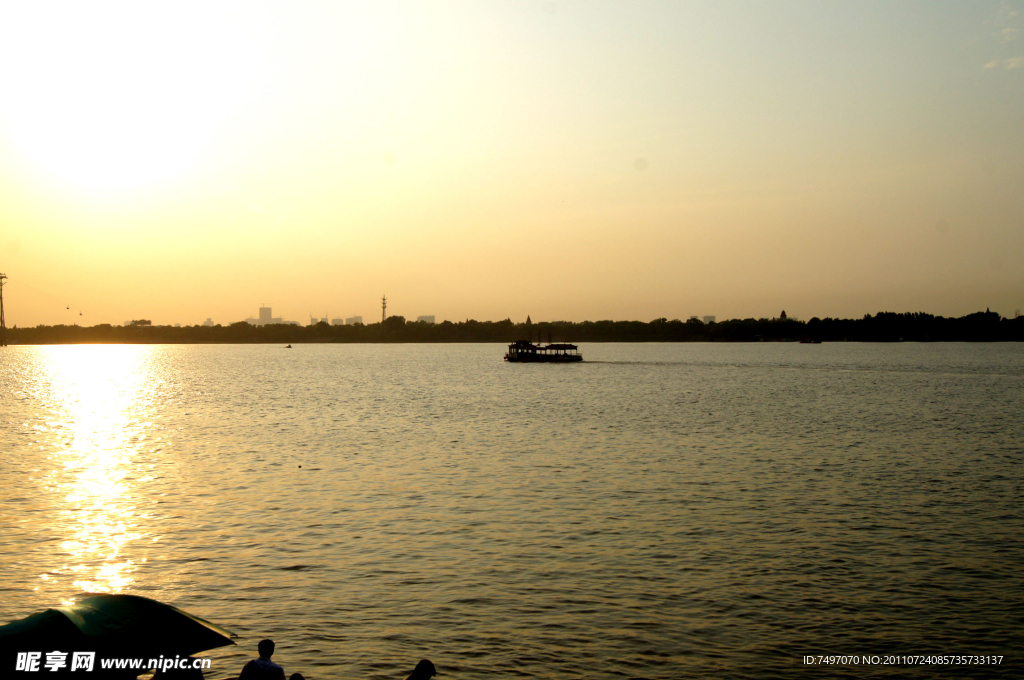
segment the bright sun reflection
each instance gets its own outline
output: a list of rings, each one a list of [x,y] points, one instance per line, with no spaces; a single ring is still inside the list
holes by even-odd
[[[127,589],[132,583],[133,562],[123,556],[125,545],[142,537],[136,527],[136,512],[132,491],[132,460],[134,451],[143,438],[146,425],[143,419],[144,346],[53,346],[46,349],[51,382],[63,422],[54,423],[65,436],[65,446],[55,454],[58,465],[49,481],[63,497],[59,520],[71,535],[61,545],[70,558],[64,569],[72,574],[76,588],[89,592],[115,593]]]

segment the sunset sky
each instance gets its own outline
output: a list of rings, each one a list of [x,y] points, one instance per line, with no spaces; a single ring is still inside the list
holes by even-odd
[[[882,310],[960,315],[988,308],[1008,316],[1024,306],[1024,2],[575,2],[528,0],[517,2],[72,3],[0,2],[0,260],[8,325],[121,323],[135,317],[182,324],[241,321],[265,302],[277,315],[307,323],[310,314],[379,320],[381,294],[387,292],[390,314],[451,319],[573,320],[772,316],[860,316]]]

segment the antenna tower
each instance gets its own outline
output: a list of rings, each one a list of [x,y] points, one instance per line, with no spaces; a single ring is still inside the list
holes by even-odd
[[[0,273],[0,346],[7,346],[6,330],[3,307],[3,295],[2,293],[4,282],[7,278],[6,274]]]
[[[387,302],[386,293],[382,298],[382,324],[386,319],[386,310]]]

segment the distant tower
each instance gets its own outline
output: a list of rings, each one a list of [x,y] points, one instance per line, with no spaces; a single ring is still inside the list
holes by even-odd
[[[3,307],[3,296],[2,291],[4,282],[7,278],[5,274],[0,273],[0,346],[7,346],[6,330]]]
[[[387,301],[386,294],[382,296],[382,324],[386,319],[386,311]]]

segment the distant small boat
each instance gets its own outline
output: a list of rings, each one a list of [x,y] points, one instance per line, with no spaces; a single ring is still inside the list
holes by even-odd
[[[583,358],[576,345],[563,343],[549,344],[544,346],[526,341],[515,341],[508,346],[508,351],[504,357],[505,361],[514,362],[543,362],[558,363],[581,362]]]
[[[289,344],[284,347],[289,349],[293,347]]]

